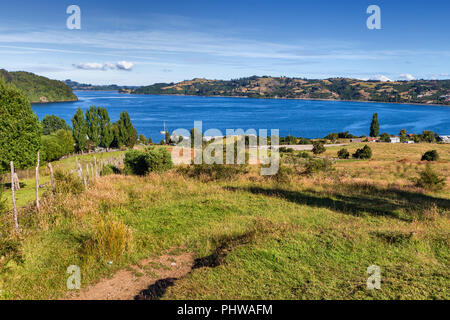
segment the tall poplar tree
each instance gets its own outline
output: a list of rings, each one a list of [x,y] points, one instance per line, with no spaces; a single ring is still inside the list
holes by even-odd
[[[101,129],[100,127],[99,108],[95,107],[96,106],[91,106],[86,112],[87,132],[89,138],[93,143],[95,148],[96,147],[100,144]]]
[[[80,107],[78,108],[76,113],[75,114],[72,119],[73,135],[75,141],[76,147],[78,151],[82,151],[85,149],[87,140],[87,122],[86,122],[84,114]]]
[[[110,120],[110,118],[106,109],[104,108],[99,108],[98,111],[99,116],[100,120],[100,134],[101,136],[100,141],[100,145],[103,147],[108,149],[111,145],[114,139],[114,135],[112,127]]]
[[[379,130],[380,128],[378,120],[378,115],[376,112],[373,116],[372,121],[370,128],[370,137],[378,137],[379,135]]]

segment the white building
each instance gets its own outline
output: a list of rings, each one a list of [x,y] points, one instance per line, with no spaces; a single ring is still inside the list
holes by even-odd
[[[390,142],[393,143],[400,143],[400,138],[398,137],[390,137]]]

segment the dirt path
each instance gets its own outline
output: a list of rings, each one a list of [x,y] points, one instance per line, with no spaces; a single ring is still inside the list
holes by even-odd
[[[184,276],[190,272],[194,263],[194,259],[192,253],[185,253],[177,256],[167,255],[156,258],[150,258],[140,262],[139,264],[117,272],[111,279],[104,279],[94,285],[87,288],[83,289],[78,293],[71,293],[66,300],[131,300],[136,299],[140,300],[157,298],[163,295],[168,286],[172,286],[174,281]]]

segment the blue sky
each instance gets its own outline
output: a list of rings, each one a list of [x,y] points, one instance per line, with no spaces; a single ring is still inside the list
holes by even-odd
[[[129,0],[125,1],[43,0],[37,1],[25,0],[1,1],[0,20],[0,67],[12,71],[25,70],[59,80],[70,79],[81,82],[98,84],[145,85],[157,82],[174,82],[200,77],[215,79],[228,79],[256,75],[262,75],[322,78],[341,76],[365,79],[450,79],[450,0],[370,1],[350,0],[332,1],[272,0],[199,0],[145,1]],[[381,30],[370,30],[366,27],[367,7],[373,4],[381,8]],[[81,30],[68,30],[66,8],[74,3],[81,8]]]

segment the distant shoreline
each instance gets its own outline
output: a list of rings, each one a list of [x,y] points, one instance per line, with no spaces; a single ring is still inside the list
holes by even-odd
[[[309,98],[278,98],[272,97],[268,98],[262,97],[237,96],[225,96],[219,95],[209,96],[178,94],[148,94],[126,93],[119,93],[122,94],[143,95],[143,96],[147,95],[162,96],[180,96],[195,97],[218,98],[234,98],[251,99],[274,100],[293,100],[314,101],[318,101],[341,102],[351,102],[374,103],[379,103],[390,104],[405,105],[428,106],[435,106],[450,107],[450,104],[428,104],[414,103],[392,102],[375,101],[359,100],[343,100],[331,99]],[[75,90],[78,91],[83,91],[81,90]]]
[[[33,104],[42,104],[42,105],[46,104],[61,103],[73,102],[77,102],[79,101],[78,97],[76,100],[68,100],[52,101],[44,102],[40,101],[36,102],[31,101],[30,103]]]

